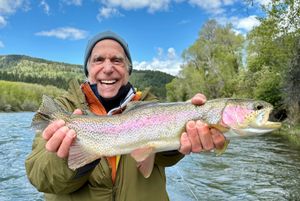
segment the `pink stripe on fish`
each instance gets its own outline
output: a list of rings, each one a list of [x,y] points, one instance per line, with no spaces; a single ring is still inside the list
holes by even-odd
[[[156,125],[162,124],[163,123],[167,123],[171,121],[174,121],[177,115],[176,114],[171,116],[171,115],[166,116],[168,115],[159,114],[154,116],[148,117],[147,116],[136,119],[133,119],[129,121],[124,122],[123,124],[111,126],[112,127],[106,127],[102,128],[100,132],[103,133],[117,134],[122,132],[126,132],[130,130],[135,130],[141,128],[150,127]]]
[[[110,123],[111,122],[104,122],[100,125],[98,125],[94,123],[83,122],[76,125],[76,127],[83,129],[89,132],[93,132],[105,134],[118,134],[122,132],[123,133],[132,130],[134,130],[147,127],[154,127],[155,125],[159,125],[176,121],[176,122],[180,122],[184,121],[181,119],[187,119],[187,116],[192,118],[195,113],[190,111],[184,111],[186,112],[182,112],[178,113],[179,112],[169,113],[168,115],[164,114],[159,114],[151,116],[143,116],[139,118],[137,118],[131,119],[118,125]]]

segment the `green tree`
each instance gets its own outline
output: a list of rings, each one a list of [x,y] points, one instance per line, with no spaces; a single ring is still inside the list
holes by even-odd
[[[266,17],[260,19],[261,24],[250,32],[247,38],[248,42],[247,55],[247,68],[243,76],[251,79],[249,87],[240,89],[238,94],[245,94],[250,92],[253,96],[253,98],[262,99],[267,101],[278,107],[285,109],[294,114],[292,119],[296,118],[295,116],[299,116],[299,98],[300,88],[296,78],[299,77],[299,49],[298,51],[300,32],[300,0],[272,0],[269,5],[264,7],[265,12],[267,13]]]
[[[242,65],[242,49],[244,40],[242,36],[235,33],[230,24],[223,26],[219,24],[214,20],[209,20],[202,28],[199,33],[199,37],[191,47],[184,51],[183,58],[186,64],[182,66],[182,69],[178,78],[167,86],[169,96],[168,99],[174,99],[174,92],[169,91],[175,89],[176,89],[177,93],[181,94],[181,99],[183,96],[190,97],[200,91],[205,94],[209,98],[214,98],[227,96],[231,96],[234,92],[236,81],[236,77]],[[176,84],[180,83],[181,87],[177,90],[172,84]],[[177,92],[179,90],[186,90],[183,92]]]

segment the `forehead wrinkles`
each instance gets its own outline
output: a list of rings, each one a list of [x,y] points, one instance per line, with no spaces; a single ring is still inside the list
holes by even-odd
[[[113,40],[105,39],[106,40],[99,41],[94,47],[91,54],[93,56],[94,54],[108,56],[118,56],[125,57],[125,53],[124,50],[121,45],[117,42]]]

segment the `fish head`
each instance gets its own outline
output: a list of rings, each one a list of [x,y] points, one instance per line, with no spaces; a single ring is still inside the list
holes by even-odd
[[[252,135],[258,135],[270,132],[277,129],[281,127],[281,122],[275,122],[269,121],[270,114],[273,109],[272,105],[264,101],[247,99],[229,99],[222,113],[222,124],[228,128],[236,134],[245,136]]]

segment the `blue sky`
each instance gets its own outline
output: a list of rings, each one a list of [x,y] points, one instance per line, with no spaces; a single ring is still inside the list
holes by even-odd
[[[182,52],[195,42],[201,27],[207,20],[214,18],[221,24],[232,23],[237,33],[245,34],[260,23],[255,18],[263,14],[259,8],[261,4],[267,4],[269,0],[253,0],[254,5],[246,5],[246,1],[232,0],[13,0],[0,0],[0,55],[15,54],[21,54],[50,60],[76,64],[82,64],[86,44],[90,37],[99,32],[107,30],[111,30],[119,34],[128,42],[134,64],[134,69],[146,69],[159,70],[176,75],[180,68]]]

